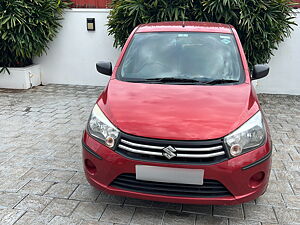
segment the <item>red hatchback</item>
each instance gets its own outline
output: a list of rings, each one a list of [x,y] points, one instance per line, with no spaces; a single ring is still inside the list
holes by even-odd
[[[100,96],[92,111],[82,140],[84,168],[87,179],[94,186],[112,194],[157,201],[199,204],[237,204],[255,199],[265,192],[268,183],[271,164],[271,137],[251,81],[266,76],[270,69],[265,65],[255,65],[251,77],[242,46],[236,31],[232,26],[223,24],[195,22],[165,22],[141,25],[134,29],[127,41],[113,71],[110,62],[97,62],[97,70],[101,73],[111,76],[109,83]]]

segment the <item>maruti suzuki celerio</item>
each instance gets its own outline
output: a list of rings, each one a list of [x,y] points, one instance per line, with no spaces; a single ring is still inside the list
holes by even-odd
[[[109,83],[98,99],[91,113],[82,138],[84,170],[90,184],[111,194],[156,201],[197,204],[238,204],[252,200],[263,194],[268,184],[271,164],[271,140],[268,127],[251,81],[266,76],[270,69],[265,65],[255,65],[250,75],[244,51],[236,31],[231,25],[201,22],[164,22],[140,25],[131,33],[113,70],[110,62],[100,62],[95,66],[100,73],[111,76]]]

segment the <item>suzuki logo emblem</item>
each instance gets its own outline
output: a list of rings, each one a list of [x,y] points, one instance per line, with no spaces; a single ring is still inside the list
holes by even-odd
[[[167,146],[169,147],[165,147],[163,150],[164,152],[162,153],[163,155],[164,156],[169,159],[170,159],[176,156],[176,149],[171,146]]]

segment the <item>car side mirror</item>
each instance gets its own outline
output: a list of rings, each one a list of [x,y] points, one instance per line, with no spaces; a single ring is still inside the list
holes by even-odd
[[[110,76],[112,75],[112,66],[111,62],[107,62],[101,61],[97,63],[96,64],[96,68],[99,73],[104,74]]]
[[[258,64],[254,66],[252,77],[252,80],[254,80],[262,78],[268,75],[269,71],[269,66],[264,64]]]

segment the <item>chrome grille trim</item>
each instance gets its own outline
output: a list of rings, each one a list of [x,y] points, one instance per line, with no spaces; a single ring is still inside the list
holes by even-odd
[[[223,148],[224,147],[220,145],[218,146],[203,148],[184,148],[176,147],[174,148],[178,151],[202,151],[200,152],[205,151],[211,151],[218,150]]]
[[[131,152],[141,154],[153,155],[158,156],[162,156],[162,153],[156,152],[145,151],[131,148],[129,147],[127,147],[123,145],[119,144],[119,146],[118,147],[128,151]]]
[[[200,159],[211,158],[225,155],[225,152],[222,145],[218,144],[219,145],[208,147],[199,148],[191,147],[192,148],[184,147],[179,147],[173,146],[174,149],[176,149],[176,158],[189,158]],[[130,141],[124,139],[120,139],[120,144],[119,142],[118,148],[122,149],[129,152],[143,155],[158,156],[163,158],[161,159],[165,159],[164,155],[163,154],[163,149],[169,145],[167,144],[164,146],[141,144]],[[186,153],[181,153],[184,152]]]
[[[216,152],[218,153],[202,154],[177,154],[177,157],[190,158],[208,158],[213,157],[220,156],[225,154],[225,152]]]
[[[224,143],[223,138],[204,140],[182,140],[162,139],[137,136],[120,132],[120,135],[114,148],[114,151],[124,157],[131,160],[136,160],[146,162],[165,163],[182,165],[180,164],[189,165],[211,165],[229,160],[229,154]]]
[[[163,150],[161,149],[165,148],[160,146],[156,146],[141,144],[135,143],[122,139],[121,138],[121,142],[131,146],[138,147],[153,149]]]
[[[223,147],[222,145],[218,145],[218,146],[209,147],[199,148],[190,148],[174,147],[177,151],[212,151],[222,149]],[[161,150],[165,148],[167,146],[157,146],[134,143],[123,139],[121,139],[121,142],[128,145],[135,147],[140,147],[144,148],[153,149]]]

